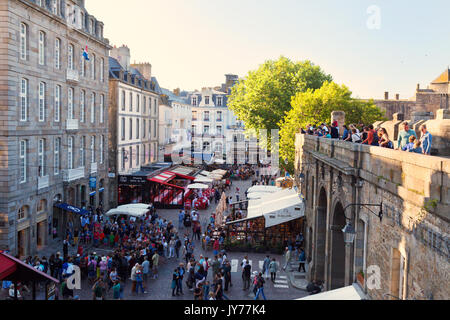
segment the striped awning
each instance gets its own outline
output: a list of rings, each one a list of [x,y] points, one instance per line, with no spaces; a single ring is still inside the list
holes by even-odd
[[[170,181],[176,177],[177,176],[173,173],[169,172],[164,172],[154,177],[147,179],[150,181],[160,183],[166,183]]]

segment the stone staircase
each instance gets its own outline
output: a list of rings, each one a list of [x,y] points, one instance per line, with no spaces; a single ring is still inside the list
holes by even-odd
[[[292,287],[305,291],[307,291],[306,287],[307,289],[308,282],[306,278],[306,273],[304,272],[298,272],[299,262],[297,261],[291,261],[286,270],[287,273]],[[305,268],[307,272],[309,269],[308,263],[305,263]]]

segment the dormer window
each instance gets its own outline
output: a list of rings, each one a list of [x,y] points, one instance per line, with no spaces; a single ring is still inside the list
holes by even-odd
[[[209,105],[210,101],[210,97],[209,96],[205,96],[205,104],[208,105]]]
[[[223,101],[223,97],[219,96],[218,98],[217,96],[217,106],[222,106]]]

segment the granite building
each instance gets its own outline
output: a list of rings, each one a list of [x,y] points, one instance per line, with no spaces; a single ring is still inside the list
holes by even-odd
[[[110,188],[110,206],[115,207],[118,203],[118,193],[135,193],[138,198],[138,188],[131,186],[120,188],[118,179],[123,176],[129,176],[147,166],[158,161],[159,110],[159,95],[156,91],[156,81],[151,75],[151,67],[150,63],[136,64],[130,65],[130,50],[127,46],[113,47],[110,54],[109,85],[109,140],[108,144],[110,176],[109,182]]]
[[[0,106],[1,110],[0,137],[0,248],[22,256],[31,255],[51,241],[54,228],[59,239],[65,235],[68,222],[75,226],[79,221],[79,213],[91,206],[95,208],[106,201],[107,156],[108,88],[107,76],[109,43],[103,36],[103,24],[85,10],[84,0],[35,0],[4,0],[0,7],[1,38],[0,53],[3,57],[0,69]]]
[[[414,97],[407,99],[401,99],[399,94],[396,94],[394,99],[390,98],[389,92],[385,92],[385,96],[383,100],[374,100],[374,103],[382,109],[385,110],[387,118],[391,119],[395,113],[400,113],[404,115],[405,119],[411,119],[414,112],[429,113],[431,118],[435,117],[439,109],[450,109],[450,69],[446,69],[443,73],[429,84],[427,88],[421,88],[418,83]]]

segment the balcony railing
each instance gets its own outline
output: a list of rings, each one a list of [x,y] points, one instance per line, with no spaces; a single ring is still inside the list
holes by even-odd
[[[67,71],[66,76],[66,80],[68,81],[75,82],[79,82],[79,74],[78,70],[68,68]]]
[[[76,180],[81,179],[85,177],[85,168],[83,167],[75,169],[70,169],[64,170],[64,176],[63,178],[64,182],[70,182]]]
[[[98,170],[98,164],[96,161],[95,163],[91,163],[91,174],[96,174]]]
[[[49,177],[48,175],[43,177],[38,177],[38,190],[39,190],[49,187]]]
[[[78,119],[67,119],[66,124],[66,130],[78,130],[79,128],[79,123]]]

